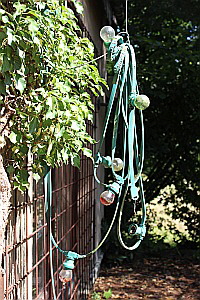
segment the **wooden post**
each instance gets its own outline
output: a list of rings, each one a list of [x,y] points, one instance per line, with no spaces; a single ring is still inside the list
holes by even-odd
[[[1,153],[0,155],[0,300],[4,299],[3,298],[4,290],[4,271],[2,268],[2,260],[5,243],[5,231],[7,223],[9,212],[10,201],[11,195],[11,188],[9,180],[6,172],[3,165],[3,159]]]
[[[0,272],[0,300],[3,300],[4,298],[4,273],[2,272]]]

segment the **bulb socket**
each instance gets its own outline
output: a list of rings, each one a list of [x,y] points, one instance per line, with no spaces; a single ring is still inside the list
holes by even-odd
[[[72,259],[66,259],[63,263],[63,269],[66,270],[70,270],[74,269],[75,265],[74,264],[74,260]]]

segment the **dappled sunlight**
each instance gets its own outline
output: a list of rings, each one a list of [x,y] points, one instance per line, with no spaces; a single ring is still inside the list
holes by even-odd
[[[199,299],[200,288],[199,284],[200,276],[200,265],[194,262],[180,258],[181,257],[175,259],[174,257],[168,258],[163,257],[161,258],[144,258],[127,265],[114,267],[110,269],[103,269],[100,274],[95,284],[94,290],[96,293],[111,289],[112,293],[111,299],[186,299]]]

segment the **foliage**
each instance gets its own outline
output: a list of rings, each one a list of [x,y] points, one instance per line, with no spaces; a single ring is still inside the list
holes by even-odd
[[[110,289],[107,291],[102,292],[104,293],[97,292],[93,292],[92,296],[91,297],[92,300],[97,300],[106,299],[110,299],[112,296],[112,290]]]
[[[159,241],[172,247],[175,247],[181,243],[185,240],[192,240],[192,234],[184,224],[184,222],[181,222],[179,218],[173,218],[174,206],[172,203],[165,204],[160,201],[162,197],[158,197],[150,202],[147,208],[148,222],[149,228],[148,232],[150,236],[150,239],[156,243]],[[175,192],[174,186],[166,187],[161,193],[161,194],[165,193],[168,197],[172,196]],[[192,206],[190,209],[192,210]]]
[[[34,161],[30,167],[36,180],[43,174],[45,165],[56,166],[62,162],[66,163],[71,162],[75,167],[80,165],[79,150],[83,151],[85,155],[91,156],[91,151],[85,147],[88,142],[92,143],[95,141],[86,133],[86,120],[92,121],[92,113],[93,107],[91,96],[102,92],[101,84],[105,84],[94,64],[85,64],[94,58],[94,49],[92,43],[86,38],[82,38],[76,17],[71,9],[62,5],[56,0],[50,0],[37,2],[32,0],[30,1],[3,1],[0,5],[0,91],[1,116],[8,110],[12,116],[8,123],[9,132],[7,142],[6,153],[11,155],[7,170],[13,174],[14,186],[22,190],[27,186],[28,170],[26,165],[28,153],[33,153]],[[77,6],[79,12],[81,7],[79,2],[73,1]]]
[[[200,65],[199,54],[200,39],[199,35],[200,29],[199,19],[196,12],[200,6],[197,0],[187,1],[160,1],[156,0],[146,1],[129,1],[129,31],[131,35],[131,43],[135,46],[137,62],[138,78],[140,92],[149,95],[152,104],[144,113],[146,136],[145,159],[145,174],[147,178],[145,182],[145,193],[147,202],[153,201],[159,194],[160,200],[164,205],[170,203],[174,206],[171,212],[174,219],[180,219],[187,227],[194,242],[199,242],[199,213],[200,209],[199,194],[199,161],[198,157],[199,147],[199,131]],[[173,184],[175,188],[174,193],[168,195],[162,190]]]
[[[93,292],[91,297],[92,299],[93,300],[101,300],[101,294],[98,292]]]

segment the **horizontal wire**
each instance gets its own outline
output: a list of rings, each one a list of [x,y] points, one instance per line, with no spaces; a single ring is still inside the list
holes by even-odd
[[[88,62],[84,64],[75,66],[73,67],[68,67],[68,69],[74,69],[82,67],[87,65],[104,57],[107,55],[107,51],[106,53]]]

